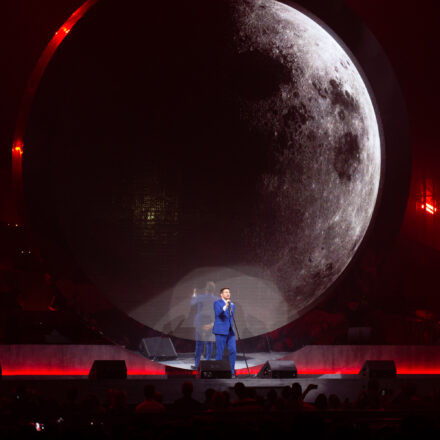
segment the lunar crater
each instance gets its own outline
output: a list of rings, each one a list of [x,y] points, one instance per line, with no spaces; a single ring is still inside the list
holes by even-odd
[[[344,90],[343,86],[342,86],[341,82],[331,79],[329,82],[331,98],[331,101],[334,106],[339,106],[343,107],[347,111],[355,113],[358,109],[358,105],[356,100],[348,91]]]
[[[315,89],[320,97],[324,99],[328,99],[329,95],[328,90],[324,87],[322,85],[317,79],[315,79],[311,81],[312,85]]]
[[[303,126],[314,119],[313,113],[308,109],[307,105],[304,102],[300,102],[294,106],[290,106],[286,113],[285,113],[283,117],[285,126],[290,127],[297,131]]]
[[[333,165],[341,181],[351,181],[356,172],[361,164],[361,149],[358,136],[350,132],[347,132],[339,138],[335,146],[335,153]]]

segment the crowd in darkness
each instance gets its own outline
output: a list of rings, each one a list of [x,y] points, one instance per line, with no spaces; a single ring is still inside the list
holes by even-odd
[[[319,394],[313,402],[305,401],[305,396],[316,386],[310,385],[303,391],[299,382],[280,389],[271,389],[263,396],[255,388],[247,387],[240,381],[229,391],[217,391],[213,388],[205,390],[204,402],[193,398],[193,383],[188,381],[182,384],[182,396],[170,404],[163,404],[163,397],[151,383],[144,386],[144,400],[135,405],[127,405],[126,394],[123,390],[109,389],[105,401],[91,394],[80,400],[76,387],[69,388],[63,401],[48,398],[31,389],[18,389],[0,398],[0,437],[6,439],[36,438],[47,439],[179,439],[189,435],[193,438],[227,439],[244,438],[266,438],[271,435],[288,436],[296,435],[332,439],[358,438],[365,439],[404,439],[417,436],[434,436],[440,434],[440,393],[422,397],[417,395],[414,387],[408,384],[395,394],[382,394],[377,381],[371,379],[366,388],[361,390],[354,402],[343,401],[336,395]]]

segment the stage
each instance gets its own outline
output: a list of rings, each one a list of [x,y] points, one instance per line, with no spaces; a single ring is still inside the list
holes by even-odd
[[[18,344],[14,345],[0,345],[0,360],[3,376],[87,376],[94,360],[124,360],[127,366],[128,376],[166,376],[166,365],[188,370],[186,371],[190,374],[189,368],[193,362],[192,353],[177,353],[177,359],[157,362],[117,345],[83,345]],[[434,345],[309,345],[293,352],[279,352],[247,353],[250,372],[256,375],[266,360],[291,360],[295,362],[299,376],[309,375],[320,376],[328,374],[357,375],[366,360],[394,360],[398,375],[440,375],[440,350]],[[242,353],[238,353],[238,360],[236,368],[238,377],[247,374]]]
[[[256,368],[260,368],[262,364],[269,360],[275,360],[283,358],[290,354],[286,352],[258,352],[254,353],[249,353],[245,355],[237,353],[236,364],[236,370],[240,371],[241,374],[245,375],[247,371],[247,366],[249,367],[250,371],[255,372]],[[194,353],[178,353],[177,359],[164,361],[159,361],[159,363],[177,368],[190,370],[194,363]],[[204,356],[201,360],[205,360]]]
[[[45,396],[63,399],[68,389],[73,386],[78,389],[80,399],[94,393],[101,399],[105,400],[109,389],[125,390],[128,404],[135,404],[143,400],[143,386],[147,383],[154,383],[157,392],[162,393],[165,404],[170,404],[180,397],[181,384],[186,380],[191,380],[194,386],[194,398],[203,401],[205,392],[209,387],[219,391],[229,391],[233,396],[233,387],[238,380],[257,390],[257,394],[265,397],[270,388],[278,391],[294,382],[300,383],[304,391],[308,384],[315,384],[319,387],[308,394],[306,400],[312,402],[320,393],[337,395],[343,400],[354,401],[361,390],[367,386],[368,378],[358,374],[365,360],[394,360],[398,377],[391,379],[378,379],[380,388],[395,394],[407,383],[413,383],[419,395],[428,395],[433,391],[440,388],[440,353],[436,346],[307,346],[293,353],[248,353],[251,378],[247,373],[241,354],[237,363],[237,379],[200,379],[189,367],[193,360],[191,353],[178,354],[177,359],[163,363],[155,362],[119,346],[105,345],[2,345],[0,349],[0,360],[3,372],[0,388],[0,393],[11,392],[20,387],[30,388],[39,391]],[[125,360],[127,367],[128,379],[92,380],[87,377],[94,360]],[[293,360],[299,372],[297,378],[283,379],[261,378],[255,377],[264,362],[280,358]]]

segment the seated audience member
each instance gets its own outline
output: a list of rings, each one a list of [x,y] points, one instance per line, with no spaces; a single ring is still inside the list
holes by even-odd
[[[296,382],[292,384],[291,389],[292,408],[300,410],[314,410],[315,406],[305,402],[304,400],[306,396],[310,391],[318,388],[317,384],[309,384],[303,392],[300,384]]]
[[[288,386],[284,386],[281,391],[281,396],[280,396],[275,400],[273,409],[277,411],[284,411],[291,410],[297,407],[297,403],[292,397],[292,391],[290,387]]]
[[[228,399],[225,393],[223,392],[215,392],[212,397],[212,408],[207,410],[209,412],[219,412],[224,411],[229,409]]]
[[[390,398],[391,401],[389,405],[391,408],[396,409],[408,410],[423,409],[425,405],[421,398],[417,395],[415,383],[404,383],[402,387],[395,397]]]
[[[205,410],[212,409],[212,400],[214,393],[215,395],[215,391],[213,388],[209,388],[205,390],[205,400],[203,404],[203,406]]]
[[[112,399],[111,404],[109,408],[109,414],[120,416],[125,416],[129,414],[129,409],[127,405],[126,398],[126,392],[122,390],[113,390]]]
[[[337,410],[341,409],[341,402],[339,398],[336,394],[331,394],[328,399],[328,409],[331,410]]]
[[[137,414],[148,413],[161,413],[165,411],[165,407],[161,403],[156,400],[155,395],[155,386],[147,383],[144,387],[144,392],[145,400],[137,406],[135,410]]]
[[[202,409],[202,404],[198,401],[192,398],[193,388],[193,384],[187,381],[183,383],[181,388],[183,396],[175,401],[173,406],[175,410],[186,412],[199,411]]]
[[[324,393],[320,393],[315,400],[314,404],[316,409],[320,411],[324,411],[328,409],[328,404],[327,397]]]
[[[231,402],[231,409],[237,411],[235,410],[246,411],[257,411],[262,409],[258,404],[256,399],[250,397],[247,389],[245,385],[241,382],[237,382],[234,387],[234,391],[237,396],[237,399]]]
[[[367,384],[367,388],[363,387],[354,403],[355,408],[360,409],[379,409],[381,405],[380,404],[380,394],[379,385],[378,381],[374,379],[370,379]]]

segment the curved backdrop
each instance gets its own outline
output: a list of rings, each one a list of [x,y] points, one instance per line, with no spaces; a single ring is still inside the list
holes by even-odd
[[[25,139],[24,186],[30,222],[39,239],[43,255],[67,278],[80,277],[95,286],[81,300],[92,304],[98,291],[115,307],[143,325],[163,333],[193,339],[195,314],[193,297],[205,294],[207,282],[214,282],[216,291],[227,285],[237,305],[237,322],[242,338],[260,335],[289,323],[314,304],[340,276],[352,260],[370,225],[380,188],[385,150],[378,112],[364,73],[344,44],[319,22],[293,5],[268,0],[243,2],[217,1],[152,5],[145,11],[141,2],[129,1],[122,7],[118,1],[109,0],[96,4],[74,28],[54,56],[40,84],[32,109]],[[115,321],[116,330],[124,333],[124,327]]]

